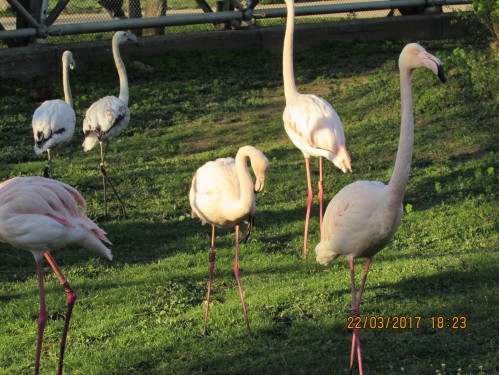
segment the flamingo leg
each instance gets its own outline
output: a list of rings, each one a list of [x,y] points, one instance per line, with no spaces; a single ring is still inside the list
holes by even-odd
[[[356,309],[356,304],[355,281],[354,260],[353,258],[349,259],[349,263],[351,279],[351,287],[352,303],[352,307],[350,313],[351,316],[358,316],[359,312]],[[350,375],[352,374],[354,361],[354,355],[356,347],[358,335],[358,330],[354,328],[353,332],[351,348],[350,361]]]
[[[107,174],[104,161],[107,154],[109,142],[105,142],[106,144],[104,150],[103,147],[102,142],[100,142],[101,156],[101,161],[99,169],[103,177],[104,195],[104,201],[105,217],[107,217],[107,185],[109,185],[114,193],[118,201],[118,206],[119,214],[122,218],[126,216],[126,212],[124,204],[122,200],[110,180]]]
[[[51,152],[51,149],[47,149],[48,162],[44,169],[44,177],[47,178],[52,178],[52,158],[53,156]]]
[[[235,242],[235,253],[234,266],[233,268],[237,283],[243,311],[245,318],[249,337],[252,338],[252,334],[248,317],[247,312],[242,286],[239,273],[238,259],[239,237],[239,225],[235,225],[235,230],[236,235]]]
[[[37,321],[38,328],[36,349],[34,374],[38,375],[39,373],[41,352],[43,340],[44,330],[48,315],[47,312],[45,300],[45,292],[44,287],[43,272],[42,259],[36,260],[39,294],[39,307],[40,305],[39,315]]]
[[[305,221],[304,238],[304,242],[303,255],[306,260],[307,254],[308,232],[309,223],[311,207],[312,205],[313,195],[311,179],[310,158],[305,157],[305,161],[306,165],[307,183],[308,192],[307,201],[307,205]]]
[[[254,215],[250,214],[248,220],[248,225],[244,234],[243,241],[244,242],[246,243],[248,239],[252,229],[254,225],[254,221],[255,217]]]
[[[102,141],[101,143],[100,141],[101,162],[99,168],[102,175],[103,186],[104,194],[104,207],[105,213],[104,215],[107,219],[107,195],[106,176],[107,174],[105,168],[104,162],[107,151],[107,144],[106,142],[106,147],[104,152]]]
[[[215,235],[215,227],[216,226],[212,225],[212,235],[211,246],[209,254],[209,275],[207,287],[206,307],[205,308],[204,320],[203,335],[207,335],[207,324],[209,311],[211,292],[211,288],[213,279],[213,275],[215,263],[215,251],[214,247]]]
[[[354,258],[348,260],[349,261],[351,277],[352,305],[350,312],[351,316],[360,316],[360,307],[362,295],[364,291],[367,277],[371,261],[371,258],[367,258],[359,291],[358,299],[356,298],[355,285]],[[353,332],[351,349],[350,362],[350,374],[352,374],[353,368],[353,364],[356,353],[359,371],[359,375],[363,375],[363,370],[361,350],[360,339],[360,329],[354,328]]]
[[[322,238],[322,232],[323,212],[323,197],[324,193],[323,188],[323,158],[319,156],[319,174],[318,189],[318,193],[320,212],[320,230],[321,240]]]
[[[60,353],[58,365],[58,369],[57,374],[61,375],[62,373],[64,357],[67,335],[74,305],[76,301],[77,297],[76,293],[60,270],[52,256],[49,252],[45,252],[45,257],[48,262],[55,273],[66,294],[67,303],[67,307],[64,326],[62,336],[60,348]]]
[[[363,276],[361,282],[357,304],[357,308],[359,311],[360,313],[360,306],[362,294],[363,294],[366,281],[369,270],[370,265],[371,261],[371,258],[366,258],[366,264],[365,264]]]

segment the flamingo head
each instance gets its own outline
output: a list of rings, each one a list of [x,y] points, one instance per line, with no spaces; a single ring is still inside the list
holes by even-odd
[[[428,69],[438,76],[442,83],[446,83],[446,79],[442,63],[437,57],[433,55],[426,51],[423,47],[416,43],[410,43],[405,46],[400,55],[399,60],[399,67],[412,70],[423,67]]]
[[[136,35],[132,33],[124,31],[118,31],[114,34],[113,39],[118,39],[118,44],[123,44],[128,42],[132,42],[138,45],[138,39]]]

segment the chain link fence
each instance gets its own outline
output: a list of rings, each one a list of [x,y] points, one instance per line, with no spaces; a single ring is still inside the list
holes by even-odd
[[[232,0],[219,1],[215,0],[80,0],[68,2],[53,24],[82,24],[107,21],[119,19],[157,17],[168,15],[186,15],[207,13],[230,10],[238,11],[243,9],[252,9],[255,17],[251,21],[233,22],[226,24],[188,24],[177,26],[159,27],[148,29],[132,30],[140,35],[159,35],[165,33],[184,33],[230,29],[262,27],[285,25],[285,17],[272,18],[258,17],[270,9],[285,8],[284,2],[279,0],[243,0],[234,7]],[[427,11],[428,7],[400,7],[396,9],[390,9],[363,11],[354,11],[342,13],[312,15],[297,17],[296,23],[314,23],[371,18],[392,17],[421,13]],[[97,32],[93,33],[49,37],[50,43],[68,43],[111,38],[113,32]],[[0,24],[4,30],[13,30],[19,27],[17,14],[7,0],[0,0]],[[297,9],[302,6],[309,6],[331,4],[343,4],[364,3],[378,0],[329,0],[317,1],[295,0]],[[447,5],[438,6],[438,11],[451,12],[458,10],[470,10],[472,5]],[[47,15],[58,5],[58,0],[48,0]],[[40,4],[42,0],[17,0],[23,5],[36,3]],[[34,14],[34,18],[39,19],[44,16]]]

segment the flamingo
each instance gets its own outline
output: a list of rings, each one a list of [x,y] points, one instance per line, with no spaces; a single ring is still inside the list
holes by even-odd
[[[44,177],[53,178],[52,155],[52,150],[70,139],[74,133],[76,118],[73,106],[73,101],[69,81],[69,68],[74,69],[75,65],[74,59],[71,51],[65,51],[62,56],[63,88],[65,100],[48,100],[35,110],[32,121],[32,126],[35,143],[34,149],[38,155],[47,150],[48,158],[48,163],[44,170]],[[49,251],[44,254],[47,261],[55,273],[66,294],[68,303],[66,317],[66,323],[61,344],[60,367],[62,370],[62,361],[64,354],[67,331],[73,307],[77,297],[76,293],[62,273]]]
[[[40,360],[44,329],[47,318],[42,261],[44,254],[48,254],[49,249],[56,249],[72,244],[80,245],[112,261],[112,253],[101,241],[112,244],[107,238],[104,231],[85,215],[86,203],[84,199],[78,191],[70,186],[52,179],[40,177],[17,177],[0,183],[0,242],[6,242],[19,249],[31,252],[35,258],[37,269],[39,296],[38,336],[37,340],[34,371],[35,375],[39,374]],[[66,338],[73,306],[76,299],[76,294],[71,288],[71,293],[67,294],[68,305],[62,337],[58,367],[58,375],[62,374],[63,362]],[[59,270],[57,276],[66,289],[67,281]]]
[[[209,161],[197,170],[193,178],[189,196],[192,213],[192,217],[199,217],[203,225],[209,223],[212,227],[211,246],[209,254],[209,273],[203,333],[206,334],[215,259],[215,226],[222,227],[235,227],[235,256],[233,268],[239,291],[243,312],[245,318],[249,336],[252,336],[240,279],[238,261],[239,239],[239,225],[244,220],[248,220],[248,228],[245,239],[247,239],[254,221],[255,211],[255,192],[262,192],[269,164],[268,160],[263,153],[254,147],[248,145],[240,148],[237,153],[235,158],[221,158],[214,161]],[[255,174],[256,180],[254,185],[247,164],[248,157],[250,159],[252,168]]]
[[[344,187],[333,197],[324,214],[321,242],[316,246],[316,261],[325,266],[340,255],[345,255],[350,263],[352,306],[350,312],[351,316],[359,316],[361,299],[372,258],[390,242],[400,224],[403,212],[402,202],[410,171],[413,148],[414,132],[414,123],[412,99],[412,76],[415,69],[428,68],[445,83],[445,76],[441,61],[418,44],[412,43],[404,47],[399,58],[401,109],[401,130],[394,170],[388,185],[378,181],[357,181]],[[354,328],[353,332],[350,361],[350,373],[352,371],[356,351],[359,373],[363,375],[360,339],[360,331]],[[365,257],[366,261],[358,296],[356,298],[355,285],[354,258]]]
[[[35,141],[34,151],[39,155],[46,151],[48,156],[48,163],[44,170],[44,176],[52,178],[53,171],[52,166],[52,151],[61,144],[71,139],[75,128],[76,116],[73,107],[73,101],[69,81],[69,68],[74,69],[75,65],[72,52],[66,50],[62,56],[63,87],[65,101],[58,99],[45,101],[35,110],[32,120],[32,128]]]
[[[129,99],[129,88],[126,70],[120,54],[119,46],[130,41],[137,44],[137,38],[134,34],[123,31],[117,31],[112,38],[112,51],[120,82],[120,88],[119,97],[111,96],[106,96],[93,103],[87,110],[83,122],[83,131],[85,135],[83,146],[85,152],[90,151],[98,142],[100,146],[101,156],[101,162],[99,168],[103,176],[105,216],[107,217],[107,209],[106,186],[108,183],[115,195],[118,201],[119,212],[122,217],[126,215],[124,204],[108,177],[105,166],[105,159],[110,141],[117,137],[128,125],[130,120],[130,111],[128,107]],[[105,148],[102,146],[105,142]]]
[[[315,95],[307,94],[300,94],[297,90],[294,77],[293,64],[293,42],[295,10],[293,0],[285,0],[287,9],[287,16],[283,50],[283,78],[286,104],[283,115],[284,129],[295,146],[302,151],[305,159],[308,191],[304,235],[303,256],[307,257],[307,243],[310,214],[313,197],[310,166],[310,156],[319,157],[319,170],[318,193],[320,212],[320,225],[322,229],[323,197],[323,189],[322,158],[325,157],[345,173],[351,169],[350,157],[346,148],[343,127],[339,117],[331,105],[325,100]]]

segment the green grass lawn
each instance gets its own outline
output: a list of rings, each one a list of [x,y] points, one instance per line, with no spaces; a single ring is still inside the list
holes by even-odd
[[[302,155],[286,136],[281,119],[284,106],[280,53],[249,51],[229,53],[175,52],[145,60],[139,52],[127,62],[132,123],[110,147],[107,170],[124,200],[129,216],[119,220],[115,198],[109,197],[110,220],[103,221],[103,196],[98,149],[83,153],[81,123],[85,111],[92,102],[107,94],[118,94],[118,79],[111,59],[82,69],[78,68],[70,75],[78,121],[73,140],[55,157],[54,177],[79,189],[88,202],[88,215],[109,233],[114,259],[111,263],[75,247],[53,253],[78,295],[67,343],[65,374],[347,374],[351,336],[346,327],[351,298],[348,263],[343,256],[325,268],[315,262],[314,246],[319,242],[318,203],[313,202],[308,259],[301,259],[306,198],[305,166]],[[406,192],[403,222],[390,245],[374,257],[363,300],[363,316],[413,318],[413,327],[362,330],[362,339],[365,374],[499,374],[498,177],[498,56],[474,39],[421,42],[444,62],[448,80],[444,86],[427,70],[414,73],[415,147],[411,175]],[[354,173],[343,174],[328,162],[325,169],[326,203],[344,186],[361,178],[388,182],[394,163],[400,127],[397,57],[407,40],[387,43],[330,44],[295,52],[295,71],[299,91],[319,94],[331,102],[342,119]],[[217,254],[208,337],[202,334],[211,228],[190,217],[188,194],[194,171],[208,160],[233,155],[246,143],[262,149],[271,163],[265,191],[257,196],[256,227],[247,243],[240,245],[241,277],[255,339],[248,339],[233,271],[234,231],[226,229],[217,230]],[[35,262],[30,254],[2,244],[0,249],[0,374],[31,374],[35,349],[38,302]],[[41,175],[46,158],[34,155],[30,121],[37,104],[31,98],[31,88],[46,81],[42,78],[29,84],[0,80],[0,142],[1,180],[20,175]],[[42,356],[42,375],[55,373],[66,298],[49,266],[45,268],[49,316]],[[438,317],[466,319],[466,328],[438,327]],[[61,81],[49,82],[55,97],[62,97]],[[133,63],[138,60],[152,66],[153,72],[143,70]],[[316,189],[318,160],[313,159],[314,185]],[[364,261],[357,261],[358,278]]]

